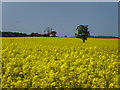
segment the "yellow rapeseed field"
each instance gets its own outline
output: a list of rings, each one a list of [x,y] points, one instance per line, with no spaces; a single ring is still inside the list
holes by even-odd
[[[120,78],[120,72],[118,69],[118,65],[120,65],[120,62],[118,62],[118,59],[120,55],[118,53],[118,39],[104,39],[88,38],[87,42],[82,44],[82,40],[78,38],[46,37],[9,37],[7,38],[2,38],[2,54],[1,52],[2,60],[2,75],[0,78],[2,78],[2,88],[120,88],[120,83],[118,82],[118,78]]]

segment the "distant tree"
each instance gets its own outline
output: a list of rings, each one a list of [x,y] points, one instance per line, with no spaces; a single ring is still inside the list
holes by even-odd
[[[67,37],[67,35],[63,36],[66,37]]]
[[[29,35],[32,36],[39,36],[41,35],[37,33],[33,33],[33,32]]]
[[[47,35],[49,38],[52,30],[52,28],[48,27],[43,31],[46,32],[47,32]]]
[[[46,33],[47,37],[50,37],[51,34],[52,37],[56,37],[57,32],[56,31],[52,31],[53,29],[49,27],[48,27],[43,31],[48,33]]]
[[[50,34],[54,37],[56,37],[57,32],[55,31],[51,31],[51,33]]]
[[[14,32],[0,32],[2,33],[2,37],[23,37],[28,35],[24,33]]]
[[[78,27],[77,25],[76,31],[77,29],[77,33],[75,33],[75,35],[77,38],[81,38],[83,41],[84,44],[86,39],[87,41],[87,37],[90,36],[90,32],[88,30],[88,25],[79,25]]]
[[[0,37],[2,37],[2,32],[0,30]]]
[[[47,37],[47,34],[43,34],[44,37]]]

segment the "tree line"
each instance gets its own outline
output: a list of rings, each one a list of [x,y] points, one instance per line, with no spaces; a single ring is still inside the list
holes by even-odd
[[[49,37],[49,35],[47,34],[41,34],[32,32],[31,34],[22,33],[16,32],[0,32],[0,36],[5,37],[27,37],[32,36],[45,37]],[[54,36],[55,38],[55,35],[50,36],[53,37]]]
[[[50,27],[47,27],[44,32],[47,32],[43,34],[41,34],[32,32],[31,34],[22,33],[16,32],[0,32],[0,36],[5,37],[27,37],[31,36],[29,37],[33,36],[44,37],[56,37],[57,32],[52,30]]]
[[[34,36],[41,37],[56,37],[57,32],[50,27],[47,27],[44,31],[45,33],[44,34],[34,33],[33,32],[30,34],[15,32],[0,32],[0,36],[5,37],[29,37],[33,36],[34,38]],[[84,44],[87,39],[87,37],[91,36],[90,35],[90,32],[88,30],[88,25],[79,25],[79,27],[78,25],[76,29],[77,33],[75,33],[75,37],[77,38],[81,38],[83,41]],[[67,37],[67,35],[63,36],[66,37]]]

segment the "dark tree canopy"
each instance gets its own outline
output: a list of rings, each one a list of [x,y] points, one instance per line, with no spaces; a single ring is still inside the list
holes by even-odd
[[[88,25],[79,25],[78,27],[77,25],[76,31],[77,29],[77,33],[75,33],[75,35],[77,38],[81,38],[85,44],[85,40],[87,40],[87,37],[90,36],[90,32],[88,30]]]
[[[57,32],[55,31],[51,31],[50,35],[51,34],[54,38],[56,36]]]
[[[63,36],[66,37],[67,37],[67,35]]]

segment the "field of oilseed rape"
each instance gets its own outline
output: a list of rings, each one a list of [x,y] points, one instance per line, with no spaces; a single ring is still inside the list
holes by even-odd
[[[120,57],[118,49],[118,39],[104,39],[88,38],[87,42],[82,44],[82,40],[78,38],[74,38],[46,37],[13,37],[5,38],[6,37],[2,38],[2,54],[0,51],[2,58],[2,75],[0,78],[2,78],[2,88],[120,88],[120,82],[117,81],[120,77],[120,72],[119,67],[120,63],[118,60],[119,56]]]

